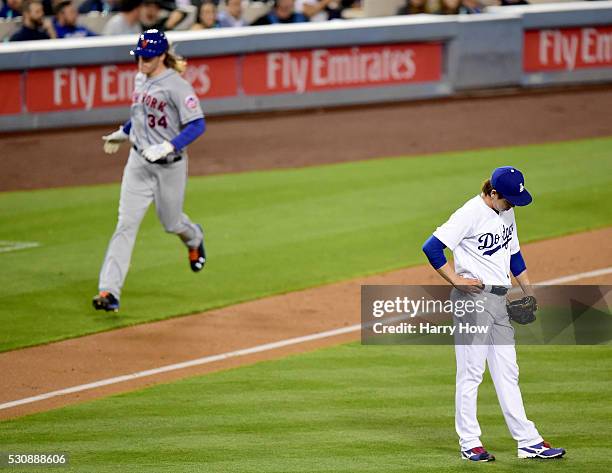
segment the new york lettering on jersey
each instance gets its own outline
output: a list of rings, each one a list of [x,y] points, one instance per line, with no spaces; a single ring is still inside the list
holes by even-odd
[[[132,99],[132,103],[140,103],[144,104],[147,108],[159,111],[164,113],[167,105],[167,102],[163,100],[145,92],[134,92]]]
[[[151,128],[159,127],[168,128],[168,120],[165,113],[168,103],[160,97],[159,98],[152,94],[145,92],[134,92],[132,99],[132,104],[142,104],[146,109],[146,123]]]

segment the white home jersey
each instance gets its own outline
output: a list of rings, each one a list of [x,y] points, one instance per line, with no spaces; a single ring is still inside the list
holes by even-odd
[[[452,214],[448,221],[436,229],[433,235],[451,249],[454,257],[455,271],[460,276],[478,279],[488,285],[510,285],[510,256],[520,250],[514,213],[513,209],[498,213],[486,205],[482,197],[477,195]]]

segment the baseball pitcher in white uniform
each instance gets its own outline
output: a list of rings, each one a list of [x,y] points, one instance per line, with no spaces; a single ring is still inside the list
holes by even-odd
[[[563,457],[565,449],[551,447],[542,437],[533,422],[527,418],[518,382],[519,372],[517,363],[513,329],[508,315],[506,295],[511,287],[511,271],[524,293],[535,303],[524,260],[521,254],[514,211],[514,206],[526,206],[533,200],[526,188],[523,174],[511,165],[494,169],[492,177],[484,182],[480,194],[472,198],[452,214],[446,222],[437,228],[423,246],[423,250],[436,271],[455,288],[451,292],[451,300],[480,300],[480,304],[473,305],[485,310],[452,317],[454,324],[471,323],[486,327],[480,334],[467,337],[455,336],[456,372],[455,420],[462,459],[479,462],[494,461],[495,457],[484,448],[481,439],[481,431],[477,418],[477,393],[487,364],[508,429],[517,443],[518,458],[536,458],[549,459]],[[453,252],[454,269],[447,261],[443,253],[446,246]]]

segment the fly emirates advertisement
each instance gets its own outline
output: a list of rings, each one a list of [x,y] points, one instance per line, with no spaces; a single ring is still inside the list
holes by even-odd
[[[612,26],[599,27],[571,28],[564,29],[536,30],[525,32],[524,59],[524,70],[529,73],[538,72],[554,72],[565,71],[569,72],[582,69],[597,68],[607,68],[612,67]]]
[[[381,87],[441,81],[443,65],[442,43],[408,43],[401,44],[257,53],[248,55],[188,59],[188,68],[184,76],[193,86],[200,100],[288,94],[304,94],[312,92],[370,87]],[[32,113],[75,110],[89,110],[107,107],[126,106],[130,104],[136,70],[134,64],[121,64],[28,70],[23,72],[2,72],[0,77],[4,86],[0,92],[0,114]]]

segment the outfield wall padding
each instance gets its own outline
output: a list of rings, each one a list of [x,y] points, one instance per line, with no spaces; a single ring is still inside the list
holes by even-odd
[[[612,81],[612,1],[488,8],[488,14],[454,16],[416,15],[320,23],[168,33],[177,51],[190,60],[186,77],[192,84],[208,115],[294,109],[384,102],[450,96],[459,91],[503,87],[527,87]],[[136,67],[129,51],[136,39],[131,36],[119,36],[1,44],[0,50],[0,131],[8,131],[114,123],[127,119]]]

